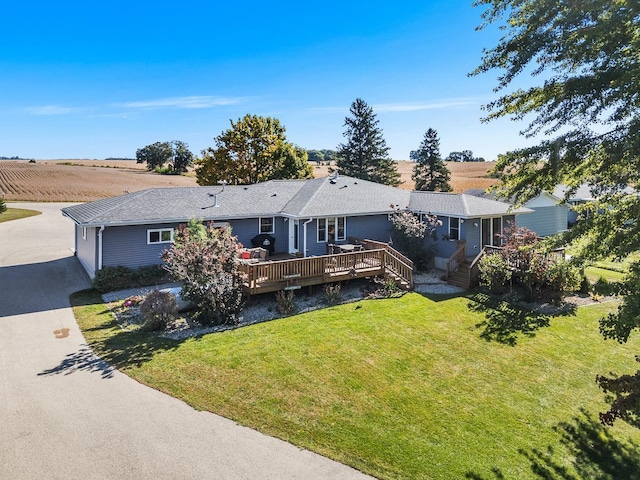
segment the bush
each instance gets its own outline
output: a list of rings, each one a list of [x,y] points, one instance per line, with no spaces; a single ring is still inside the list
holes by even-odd
[[[93,280],[93,286],[98,292],[102,293],[130,288],[156,285],[160,283],[164,283],[167,279],[167,272],[160,266],[154,265],[133,269],[123,266],[105,267],[97,271]]]
[[[277,310],[280,314],[285,315],[289,315],[295,312],[296,308],[294,297],[294,293],[291,289],[287,291],[283,290],[276,293]]]
[[[488,286],[490,291],[495,294],[502,293],[505,287],[512,277],[512,272],[504,258],[501,254],[495,253],[494,254],[484,255],[479,262],[479,267],[480,283],[483,285]]]
[[[117,266],[115,267],[105,267],[97,271],[93,280],[93,286],[98,292],[102,293],[129,288],[135,283],[135,276],[132,269],[122,266]]]
[[[177,306],[175,297],[171,293],[155,290],[148,294],[140,306],[140,312],[145,320],[145,322],[142,328],[148,331],[155,331],[164,330],[167,326],[177,316]]]
[[[548,288],[555,292],[561,293],[579,291],[581,288],[581,282],[582,278],[580,270],[566,261],[551,262],[546,270],[545,279]]]
[[[334,284],[328,284],[324,287],[325,299],[328,305],[332,306],[338,304],[340,300],[341,289],[341,285],[338,283]]]
[[[413,261],[417,270],[426,270],[430,268],[435,254],[433,246],[429,247],[425,247],[425,239],[434,235],[435,227],[440,223],[435,216],[424,216],[423,219],[411,212],[397,210],[391,215],[391,220],[393,225],[392,236],[394,247]]]

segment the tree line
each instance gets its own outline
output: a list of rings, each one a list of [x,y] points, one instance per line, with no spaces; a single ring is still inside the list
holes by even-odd
[[[297,179],[313,177],[313,170],[308,161],[330,164],[330,171],[361,179],[393,186],[401,184],[397,164],[389,156],[389,150],[373,108],[359,98],[352,103],[349,116],[345,118],[344,143],[339,144],[336,149],[306,150],[289,142],[285,136],[286,129],[277,118],[265,117],[248,114],[234,122],[230,120],[231,126],[214,139],[215,146],[203,150],[197,158],[190,152],[186,143],[177,140],[153,143],[137,150],[136,159],[138,163],[146,163],[148,170],[163,173],[180,174],[195,166],[197,182],[201,185],[210,185],[223,182],[234,185],[255,183],[276,179]],[[416,163],[412,176],[417,190],[452,191],[449,184],[450,176],[444,161],[485,161],[474,157],[471,151],[453,152],[444,160],[440,157],[439,142],[436,130],[429,129],[418,149],[411,152],[410,157]]]

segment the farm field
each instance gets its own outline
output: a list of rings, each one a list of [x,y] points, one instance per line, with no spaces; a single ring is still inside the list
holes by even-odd
[[[147,172],[145,166],[132,160],[38,160],[35,164],[26,161],[4,160],[0,161],[0,194],[4,193],[5,201],[79,202],[90,201],[119,195],[127,191],[131,192],[156,187],[196,186],[196,180],[193,173],[181,176],[163,175]],[[451,183],[455,193],[459,193],[470,188],[487,188],[497,181],[486,176],[494,164],[490,162],[485,163],[447,163],[452,179]],[[402,177],[402,188],[412,190],[414,185],[411,176],[414,163],[407,161],[398,161],[398,167]],[[314,171],[316,177],[323,177],[329,175],[328,166],[315,166]]]

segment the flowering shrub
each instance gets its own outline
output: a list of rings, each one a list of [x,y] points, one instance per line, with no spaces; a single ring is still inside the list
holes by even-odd
[[[162,257],[165,262],[165,269],[171,273],[174,278],[183,282],[182,295],[185,299],[191,300],[196,306],[195,318],[204,324],[234,323],[243,305],[243,277],[235,260],[237,249],[236,238],[231,235],[230,229],[218,229],[211,224],[206,227],[190,222],[189,226],[181,225],[175,236],[175,241],[170,250],[164,250]]]
[[[393,227],[392,236],[394,247],[413,261],[417,269],[421,270],[425,270],[429,267],[434,256],[434,249],[426,247],[424,241],[428,234],[432,236],[435,232],[435,227],[440,224],[435,216],[424,216],[424,221],[414,213],[397,209],[392,215],[391,219]]]

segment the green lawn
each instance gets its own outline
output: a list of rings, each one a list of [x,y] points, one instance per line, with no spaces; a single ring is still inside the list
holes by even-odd
[[[0,213],[0,223],[8,221],[15,220],[32,216],[39,215],[43,212],[33,210],[12,208],[8,208],[4,213]]]
[[[640,478],[640,432],[620,422],[608,430],[599,425],[596,415],[606,406],[593,378],[598,373],[633,373],[637,366],[633,358],[640,346],[636,338],[624,346],[601,338],[596,320],[616,306],[607,304],[585,307],[565,316],[546,318],[498,304],[479,294],[470,298],[427,298],[413,292],[397,299],[371,300],[329,308],[253,326],[179,342],[158,339],[152,335],[120,331],[95,293],[86,292],[73,296],[75,314],[85,336],[96,352],[131,377],[188,402],[198,409],[212,411],[243,424],[317,452],[384,479],[519,479]]]

